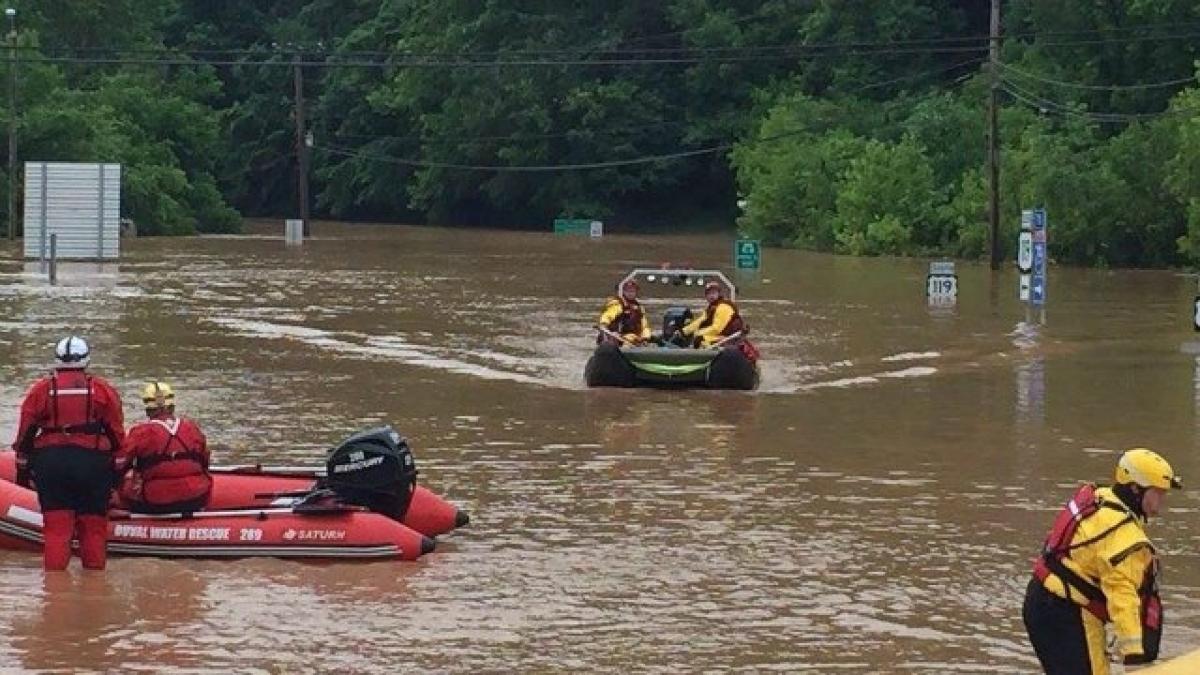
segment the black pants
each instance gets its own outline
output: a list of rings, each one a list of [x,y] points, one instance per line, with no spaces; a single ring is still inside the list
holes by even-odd
[[[34,450],[30,457],[30,470],[37,489],[40,507],[43,512],[54,510],[68,510],[84,515],[106,515],[113,484],[113,472],[111,455],[104,452],[73,446],[55,446]]]
[[[1044,671],[1048,675],[1091,675],[1098,670],[1093,668],[1083,621],[1082,612],[1086,611],[1078,605],[1051,593],[1035,577],[1028,585],[1024,601],[1023,616],[1028,635]],[[1098,664],[1102,669],[1107,664]]]

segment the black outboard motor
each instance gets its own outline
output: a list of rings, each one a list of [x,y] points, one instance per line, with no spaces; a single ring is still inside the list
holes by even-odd
[[[406,440],[389,425],[357,432],[330,451],[326,465],[327,474],[321,486],[333,490],[341,502],[365,507],[399,521],[404,518],[415,490],[417,472],[412,454]]]
[[[675,340],[671,340],[677,331],[681,331],[683,327],[693,320],[693,315],[690,309],[683,307],[670,307],[664,312],[663,323],[662,338],[665,343],[674,344],[678,346],[682,346],[686,344],[686,339],[681,336]]]

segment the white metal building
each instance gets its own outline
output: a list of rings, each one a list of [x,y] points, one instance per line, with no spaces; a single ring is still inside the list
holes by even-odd
[[[24,226],[24,257],[36,259],[50,258],[50,234],[56,234],[56,257],[65,260],[110,260],[119,258],[121,164],[106,163],[25,162]]]

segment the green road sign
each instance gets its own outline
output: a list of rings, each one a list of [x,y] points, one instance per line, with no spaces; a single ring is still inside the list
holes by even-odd
[[[562,234],[579,235],[595,237],[601,237],[603,233],[603,222],[590,219],[577,219],[560,218],[553,221],[553,230],[555,234]]]
[[[737,239],[734,244],[734,268],[741,270],[758,270],[761,266],[761,242],[758,240],[744,239]]]

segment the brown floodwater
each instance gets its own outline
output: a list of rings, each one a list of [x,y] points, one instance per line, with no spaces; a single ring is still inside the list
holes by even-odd
[[[285,247],[280,223],[270,235],[128,240],[120,264],[63,264],[55,287],[9,246],[0,260],[0,437],[11,441],[23,389],[49,367],[54,340],[74,332],[92,341],[94,369],[119,385],[129,419],[140,417],[136,388],[149,377],[175,384],[181,412],[201,421],[221,462],[319,463],[329,446],[359,428],[388,421],[411,439],[424,483],[471,512],[471,526],[441,538],[438,550],[417,563],[311,564],[265,559],[220,562],[114,558],[105,574],[43,575],[37,555],[0,551],[0,671],[8,672],[645,672],[1026,673],[1037,670],[1019,616],[1030,560],[1056,510],[1079,480],[1108,480],[1120,449],[1144,444],[1162,451],[1186,479],[1200,474],[1200,339],[1191,327],[1195,278],[1165,271],[1051,270],[1046,316],[1031,316],[1016,299],[1016,273],[960,263],[960,296],[954,308],[929,308],[923,296],[926,260],[850,258],[769,249],[761,278],[742,279],[739,302],[764,357],[762,385],[757,392],[588,390],[581,380],[600,303],[628,268],[665,262],[729,269],[731,240],[721,236],[611,236],[598,240],[533,233],[322,224],[302,247]],[[1165,555],[1166,653],[1174,655],[1200,644],[1200,491],[1173,494],[1151,534]],[[697,288],[652,287],[643,292],[655,317],[672,301],[701,305]]]

